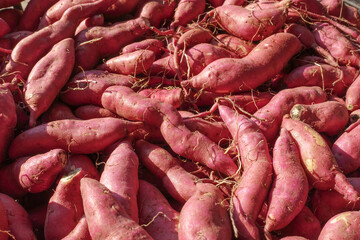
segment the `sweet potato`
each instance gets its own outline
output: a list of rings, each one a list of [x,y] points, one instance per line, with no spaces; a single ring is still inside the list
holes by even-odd
[[[20,20],[19,25],[19,30],[25,30],[32,31],[36,30],[40,22],[41,18],[48,9],[57,2],[60,0],[50,0],[46,1],[40,0],[30,0],[27,5]]]
[[[179,229],[179,239],[187,240],[199,238],[208,239],[221,240],[219,239],[225,240],[232,239],[231,224],[229,215],[227,211],[227,204],[222,193],[215,185],[208,183],[198,183],[197,190],[194,194],[184,205],[180,212]]]
[[[21,10],[13,8],[6,8],[8,9],[4,9],[0,10],[0,18],[2,18],[9,26],[11,30],[11,32],[16,31],[18,28],[18,24],[20,20],[22,17],[23,13]]]
[[[234,51],[240,58],[245,56],[249,54],[249,53],[255,46],[255,44],[251,42],[243,40],[243,39],[233,36],[229,34],[220,34],[211,40],[211,44],[213,44],[219,46],[224,47],[229,50]]]
[[[208,0],[208,2],[212,5],[210,6],[216,7],[221,6],[224,2],[226,0]]]
[[[129,138],[121,141],[118,141],[105,149],[105,154],[107,154],[106,162],[100,178],[100,183],[107,187],[119,201],[119,202],[126,212],[129,217],[136,222],[139,221],[137,201],[137,194],[139,187],[138,171],[139,165],[139,159],[132,146],[132,142]]]
[[[76,47],[76,65],[75,72],[79,71],[78,67],[81,67],[86,70],[91,69],[98,63],[99,59],[118,53],[121,49],[123,47],[133,42],[147,32],[150,27],[149,21],[145,18],[140,17],[138,18],[122,22],[118,22],[110,26],[100,27],[102,26],[92,27],[82,31],[75,37]]]
[[[80,186],[86,220],[88,224],[90,234],[93,239],[130,239],[144,239],[142,240],[153,239],[146,231],[134,221],[128,217],[126,212],[116,197],[112,193],[112,192],[96,180],[88,178],[82,178]]]
[[[326,101],[326,102],[309,105],[299,104],[294,105],[290,112],[290,117],[293,119],[302,121],[308,124],[315,130],[321,133],[325,133],[330,136],[336,135],[342,131],[345,127],[348,122],[349,118],[349,114],[347,110],[345,105],[339,102],[335,101]]]
[[[80,180],[84,177],[86,173],[80,169],[76,169],[68,174],[63,176],[60,180],[56,187],[55,191],[53,195],[50,199],[48,204],[46,217],[44,229],[44,233],[45,239],[61,239],[66,236],[75,228],[79,221],[82,217],[84,213],[81,195],[80,190]],[[60,226],[57,226],[59,222],[67,223]]]
[[[12,73],[19,70],[18,74],[23,78],[26,78],[34,65],[58,42],[66,38],[73,37],[77,26],[84,19],[91,15],[96,14],[99,9],[111,5],[115,0],[104,1],[99,0],[86,4],[80,4],[70,8],[66,11],[60,20],[51,25],[33,33],[19,42],[15,47],[11,55],[11,59],[6,65],[5,69],[3,69],[0,75],[5,72]],[[12,75],[4,79],[8,82],[12,80]]]
[[[24,196],[27,192],[36,193],[44,191],[51,187],[58,175],[64,168],[67,162],[67,156],[65,151],[60,149],[54,149],[42,154],[18,158],[16,161],[4,166],[0,169],[1,174],[0,188],[2,193],[4,193],[14,197]]]
[[[8,240],[8,236],[9,226],[7,217],[6,210],[3,204],[0,199],[0,239],[3,240]]]
[[[75,109],[75,113],[76,117],[77,117],[84,120],[88,120],[93,118],[110,117],[116,118],[117,116],[117,115],[108,110],[104,108],[99,107],[94,105],[83,105],[85,106],[81,106]]]
[[[197,89],[201,89],[221,93],[227,93],[248,91],[256,88],[279,73],[287,63],[291,57],[301,50],[301,43],[294,35],[286,33],[278,33],[270,36],[262,41],[245,57],[240,59],[226,58],[219,59],[209,64],[197,75],[188,80],[182,82],[183,86]]]
[[[65,237],[61,239],[63,240],[92,240],[92,239],[89,232],[88,227],[85,216],[85,214],[79,221],[75,228]]]
[[[41,117],[40,119],[42,123],[47,123],[53,121],[67,119],[77,119],[77,118],[73,113],[70,107],[60,101],[55,100],[52,104],[47,110]]]
[[[227,175],[231,175],[235,174],[237,170],[237,166],[230,157],[225,155],[224,151],[216,144],[199,132],[191,132],[184,124],[181,116],[173,106],[169,104],[161,102],[155,99],[148,99],[136,93],[130,88],[122,86],[113,86],[106,89],[102,96],[102,103],[103,107],[127,119],[135,121],[141,121],[153,126],[159,127],[163,137],[174,152],[184,157],[206,165],[210,168],[221,172]]]
[[[341,171],[331,150],[319,133],[312,129],[310,125],[297,120],[293,120],[286,116],[285,116],[282,122],[282,126],[288,130],[294,139],[300,151],[301,161],[308,178],[310,186],[322,190],[326,190],[333,189],[343,195],[345,199],[355,202],[359,199],[359,194],[349,182]]]
[[[353,111],[359,109],[360,107],[360,96],[359,92],[360,86],[360,75],[358,75],[353,82],[348,88],[346,92],[345,99],[346,104],[347,108],[349,111]]]
[[[0,16],[0,38],[2,37],[11,31],[11,29],[7,22],[3,19]]]
[[[314,215],[310,209],[306,206],[304,206],[304,207],[301,211],[294,219],[291,223],[281,230],[281,235],[288,236],[301,236],[309,240],[317,240],[321,230],[321,225],[319,221]]]
[[[311,208],[314,214],[319,220],[324,225],[329,219],[338,214],[342,212],[360,210],[360,200],[353,203],[349,203],[346,199],[344,199],[342,195],[335,191],[325,190],[327,191],[320,190],[316,190],[311,196]],[[360,191],[360,178],[356,177],[352,177],[347,180],[353,185],[355,190]]]
[[[0,87],[0,110],[2,114],[0,116],[0,122],[2,127],[0,129],[0,164],[6,159],[8,147],[12,138],[14,134],[14,129],[17,124],[17,117],[15,103],[13,96],[11,92],[12,85],[6,84],[2,84]]]
[[[243,5],[245,1],[243,0],[225,0],[223,4],[221,5],[234,5],[241,6]]]
[[[5,208],[8,221],[9,230],[9,234],[18,240],[35,240],[37,239],[33,231],[31,222],[28,214],[24,208],[16,201],[11,197],[5,194],[0,193],[0,200],[3,204]]]
[[[96,68],[98,69],[120,74],[131,75],[135,76],[142,73],[146,74],[149,70],[156,58],[155,53],[149,50],[138,50],[136,51],[122,54],[116,57],[112,58],[108,60],[103,64]]]
[[[341,65],[350,65],[358,68],[360,65],[360,55],[357,50],[355,46],[351,42],[351,41],[347,39],[343,33],[334,26],[328,23],[317,22],[311,25],[311,27],[313,30],[313,34],[318,45],[322,47],[328,51]]]
[[[274,179],[270,190],[268,199],[269,205],[264,229],[268,232],[281,229],[289,224],[299,213],[303,208],[306,202],[309,190],[309,186],[306,175],[300,162],[300,154],[298,149],[294,140],[286,129],[281,129],[280,134],[275,143],[273,151],[273,157]]]
[[[133,52],[139,50],[148,50],[153,51],[156,57],[159,57],[162,53],[165,46],[163,42],[157,39],[151,38],[140,41],[132,43],[127,45],[122,49],[122,53],[128,53]]]
[[[359,227],[360,221],[360,211],[348,211],[336,215],[329,220],[323,227],[320,233],[318,240],[343,239],[360,239],[360,231]]]
[[[9,151],[9,155],[13,160],[21,156],[29,155],[48,151],[55,148],[60,148],[72,153],[86,154],[90,153],[94,153],[103,149],[116,141],[125,137],[128,133],[133,131],[138,128],[143,126],[143,124],[139,122],[131,122],[115,118],[100,118],[102,119],[80,120],[60,120],[40,125],[23,132],[12,141]]]
[[[266,38],[273,34],[284,25],[286,19],[287,5],[289,1],[284,0],[280,3],[276,2],[276,8],[263,8],[254,10],[250,10],[245,8],[241,6],[233,5],[223,5],[214,9],[214,17],[217,23],[228,33],[245,40],[252,41],[257,41]]]
[[[360,163],[359,146],[356,141],[360,130],[360,127],[358,123],[354,123],[353,126],[350,126],[351,130],[348,129],[340,135],[334,143],[332,147],[332,151],[339,166],[342,171],[346,174],[354,171],[360,167]]]
[[[349,66],[344,66],[336,67],[326,64],[308,64],[296,68],[292,70],[289,74],[285,76],[284,81],[288,88],[291,88],[303,86],[317,86],[321,87],[326,91],[341,97],[346,94],[346,89],[352,84],[355,79],[357,75],[357,69],[353,67]]]
[[[270,188],[273,170],[270,162],[260,159],[253,162],[251,166],[244,172],[240,180],[236,185],[231,199],[233,207],[232,214],[239,238],[250,239],[260,239],[259,230],[255,224],[257,218]]]
[[[150,143],[143,140],[136,141],[136,151],[140,159],[142,164],[148,169],[157,177],[162,180],[162,184],[169,194],[173,197],[179,202],[184,203],[193,195],[196,190],[196,184],[197,178],[183,169],[175,158],[168,152],[164,149],[160,147]]]
[[[30,73],[24,88],[24,94],[25,102],[29,109],[30,113],[29,126],[32,127],[36,125],[36,121],[40,115],[46,111],[50,106],[60,91],[64,86],[70,77],[75,61],[75,55],[74,40],[71,38],[67,38],[54,45],[50,52],[38,61],[33,68]]]
[[[105,21],[104,18],[103,14],[98,14],[91,17],[89,17],[85,19],[80,23],[75,32],[75,36],[76,35],[80,32],[88,28],[96,26],[103,26]]]
[[[143,17],[149,20],[151,26],[158,27],[160,27],[166,20],[171,18],[174,14],[174,11],[176,6],[176,2],[172,0],[140,0],[139,3],[136,14],[134,14],[138,17]]]
[[[323,5],[326,10],[328,14],[338,17],[343,18],[352,23],[358,26],[360,26],[360,16],[358,11],[359,10],[354,7],[349,5],[348,3],[341,0],[320,0],[322,1],[318,1]]]
[[[272,162],[268,147],[267,141],[264,135],[256,124],[251,119],[244,115],[240,114],[235,110],[231,108],[226,106],[220,105],[219,110],[220,115],[223,120],[228,128],[233,138],[236,142],[241,161],[241,166],[245,171],[250,168],[252,164],[257,161],[267,161],[270,163]]]
[[[307,104],[318,103],[326,101],[326,93],[322,91],[320,87],[299,87],[297,88],[289,89],[285,89],[279,92],[271,99],[269,103],[254,113],[255,118],[252,118],[263,132],[268,142],[272,142],[275,139],[279,132],[282,119],[285,114],[288,114],[293,106],[298,103]],[[280,108],[277,106],[283,106]]]
[[[122,85],[132,87],[136,80],[129,76],[119,74],[111,73],[99,70],[91,70],[83,72],[77,74],[69,80],[65,87],[64,91],[60,93],[60,99],[65,103],[72,106],[86,105],[91,104],[101,106],[101,97],[106,88],[113,85]]]
[[[181,88],[161,89],[160,88],[154,89],[147,88],[140,91],[139,92],[140,95],[150,98],[154,99],[158,99],[159,101],[166,102],[177,108],[181,107],[184,102],[184,94]]]
[[[138,199],[139,213],[139,224],[144,225],[144,229],[155,239],[159,239],[178,240],[178,235],[179,213],[172,208],[167,200],[157,188],[151,184],[143,180],[140,180],[139,183]]]
[[[174,19],[172,23],[170,25],[171,28],[176,28],[179,26],[184,26],[192,21],[198,19],[199,15],[203,13],[205,9],[205,0],[179,0],[178,4],[173,17]]]

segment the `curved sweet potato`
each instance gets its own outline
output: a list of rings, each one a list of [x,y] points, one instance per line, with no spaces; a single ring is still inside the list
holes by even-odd
[[[278,33],[270,36],[259,43],[247,56],[240,59],[224,58],[216,60],[208,65],[197,75],[188,80],[182,82],[183,86],[215,92],[222,93],[227,93],[248,91],[256,88],[279,73],[288,62],[290,58],[300,51],[301,47],[301,43],[294,35],[287,33]]]
[[[177,7],[175,10],[174,17],[173,15],[174,20],[170,25],[171,28],[176,28],[179,26],[184,26],[192,21],[197,19],[201,13],[203,13],[205,9],[205,0],[180,0],[178,3]]]

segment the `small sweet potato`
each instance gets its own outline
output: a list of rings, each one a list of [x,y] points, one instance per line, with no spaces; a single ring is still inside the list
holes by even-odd
[[[115,118],[119,116],[104,108],[99,107],[94,105],[84,105],[75,109],[75,112],[74,112],[76,116],[77,117],[84,120],[88,120],[93,118],[110,117],[111,117]]]
[[[1,175],[0,188],[2,193],[4,193],[14,197],[24,196],[27,192],[36,193],[44,191],[50,188],[55,181],[58,175],[64,168],[67,162],[67,156],[65,151],[61,149],[54,149],[45,153],[32,156],[18,158],[16,161],[4,166],[0,169]]]
[[[205,8],[205,0],[180,0],[178,3],[177,7],[175,10],[174,17],[173,15],[174,20],[170,25],[171,28],[176,28],[179,26],[184,26],[194,20],[197,20],[200,14],[204,12]]]
[[[144,229],[155,239],[159,239],[178,240],[178,235],[179,213],[172,208],[168,201],[156,187],[149,183],[143,180],[139,180],[139,188],[138,195],[137,199],[139,208],[139,224],[144,225]]]
[[[124,53],[116,57],[112,58],[108,60],[103,64],[97,67],[97,69],[108,71],[114,73],[122,74],[127,75],[131,75],[135,76],[142,73],[147,73],[155,60],[156,57],[154,52],[149,50],[138,50],[133,52],[128,53]]]
[[[139,6],[137,7],[136,16],[139,17],[143,17],[149,20],[151,26],[158,27],[160,27],[165,21],[166,20],[171,18],[174,14],[175,9],[176,5],[176,2],[172,0],[139,0]]]
[[[215,185],[208,183],[199,183],[197,186],[197,190],[194,194],[184,205],[180,212],[179,229],[179,239],[187,240],[200,239],[198,238],[220,240],[228,240],[232,239],[231,224],[229,214],[227,211],[227,204],[222,193]]]
[[[309,105],[299,104],[294,105],[290,112],[290,117],[293,119],[302,121],[308,124],[315,130],[321,133],[325,133],[331,136],[335,135],[341,132],[345,127],[349,120],[349,114],[345,105],[339,102],[335,101],[326,101],[326,102]]]

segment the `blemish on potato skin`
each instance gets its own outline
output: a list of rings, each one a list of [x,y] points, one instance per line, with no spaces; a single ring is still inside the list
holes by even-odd
[[[315,140],[317,145],[324,147],[326,146],[326,144],[323,138],[314,130],[310,127],[306,126],[303,128],[312,135]]]
[[[314,159],[309,158],[304,160],[304,165],[305,165],[307,170],[311,173],[313,173],[317,167],[316,163]]]

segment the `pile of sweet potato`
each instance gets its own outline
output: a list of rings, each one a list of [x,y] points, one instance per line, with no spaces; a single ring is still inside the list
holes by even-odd
[[[29,0],[26,6],[19,0],[1,0],[0,8],[0,240],[58,240],[122,239],[189,240],[251,240],[274,239],[301,240],[360,239],[360,16],[357,9],[339,0],[60,0]]]

